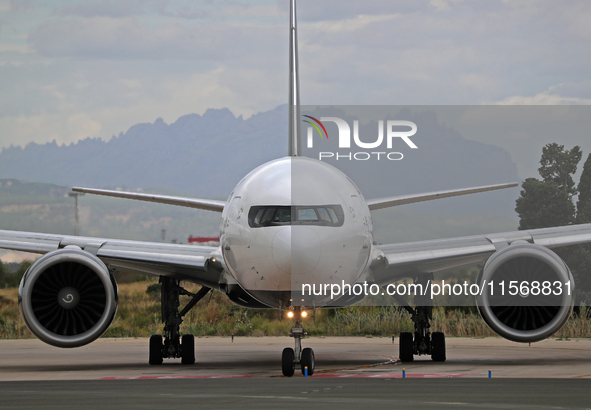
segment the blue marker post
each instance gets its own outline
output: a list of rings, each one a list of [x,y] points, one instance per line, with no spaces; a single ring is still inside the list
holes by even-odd
[[[232,342],[233,344],[234,339],[234,335],[231,336]]]
[[[396,342],[395,341],[395,336],[396,335],[392,334],[392,343]]]
[[[402,374],[402,378],[405,378],[405,369],[403,368]]]
[[[488,372],[488,378],[491,378],[491,374],[492,374],[490,369]]]
[[[309,367],[305,366],[304,371],[304,377],[307,378],[308,376],[308,368]]]

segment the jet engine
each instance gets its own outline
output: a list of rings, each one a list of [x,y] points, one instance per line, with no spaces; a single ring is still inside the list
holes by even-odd
[[[483,291],[476,299],[481,316],[493,331],[504,338],[517,342],[535,342],[547,338],[562,328],[572,312],[574,301],[574,280],[566,263],[557,255],[548,248],[524,242],[515,243],[493,254],[487,261],[479,278],[479,284]]]
[[[34,262],[24,275],[19,288],[19,307],[22,318],[31,332],[41,340],[53,346],[65,348],[83,346],[95,340],[103,334],[113,321],[116,312],[118,295],[117,284],[105,264],[97,257],[76,247],[69,246],[65,248],[45,254]]]

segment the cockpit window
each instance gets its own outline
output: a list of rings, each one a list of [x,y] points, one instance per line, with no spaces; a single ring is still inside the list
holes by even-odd
[[[344,222],[344,213],[340,205],[324,205],[322,206],[255,206],[250,208],[248,221],[251,227],[259,227],[289,225],[304,225],[327,226],[342,226]]]
[[[297,220],[302,221],[318,221],[319,219],[315,209],[313,208],[305,208],[303,209],[298,209],[297,212]]]

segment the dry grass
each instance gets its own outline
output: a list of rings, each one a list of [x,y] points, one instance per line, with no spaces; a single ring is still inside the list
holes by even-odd
[[[553,336],[559,338],[586,338],[591,337],[591,320],[589,319],[591,316],[591,307],[581,307],[579,314],[573,313],[563,328]]]
[[[289,320],[280,320],[278,310],[257,310],[242,308],[233,304],[223,295],[217,291],[205,297],[194,309],[187,314],[181,327],[181,333],[191,333],[197,336],[286,336],[292,324]],[[304,324],[309,334],[315,336],[388,336],[404,331],[412,331],[414,327],[409,315],[403,310],[397,307],[370,306],[320,310],[316,312],[316,317],[310,317]],[[104,335],[106,337],[145,337],[162,332],[159,292],[146,292],[148,287],[157,283],[154,278],[146,281],[123,284],[119,285],[119,306],[114,322]],[[432,331],[443,331],[448,336],[472,337],[485,336],[495,336],[477,313],[445,309],[437,306],[433,312]],[[9,339],[33,337],[24,324],[18,311],[18,301],[17,289],[0,289],[0,338]],[[591,308],[583,308],[580,314],[574,314],[563,328],[554,336],[560,338],[591,337],[591,323],[588,318]],[[193,291],[199,290],[199,286],[188,284],[187,289]],[[188,297],[183,297],[180,304],[184,305],[188,301]]]
[[[33,336],[27,328],[20,316],[18,305],[18,288],[12,288],[10,289],[0,289],[0,338],[5,339],[13,339],[32,338]]]
[[[478,313],[466,313],[460,309],[446,312],[444,308],[438,307],[433,310],[432,330],[442,332],[447,336],[466,337],[475,337],[496,336],[496,334],[491,330]]]

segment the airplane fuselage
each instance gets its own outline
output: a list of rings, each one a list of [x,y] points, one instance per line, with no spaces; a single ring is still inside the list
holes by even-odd
[[[289,306],[293,295],[301,292],[303,283],[318,286],[335,283],[354,284],[366,270],[372,249],[373,235],[370,211],[360,191],[345,174],[325,162],[303,157],[285,157],[261,165],[242,179],[230,195],[222,216],[220,232],[221,248],[227,270],[234,280],[248,293],[261,302],[271,307]],[[323,306],[331,302],[330,295],[311,295],[297,301],[301,306]]]

